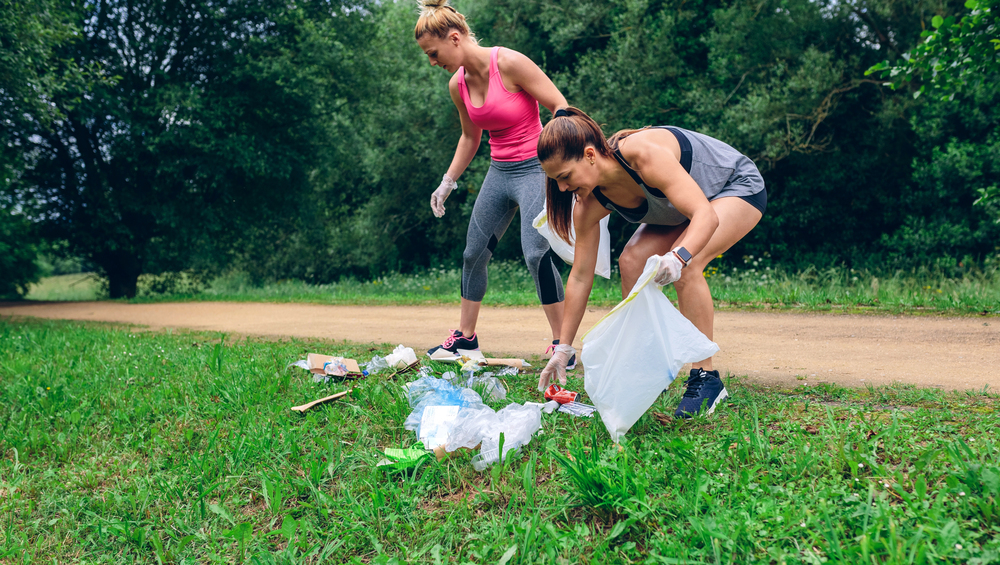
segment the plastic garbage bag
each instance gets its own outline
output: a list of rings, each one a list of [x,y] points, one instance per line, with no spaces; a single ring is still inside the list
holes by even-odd
[[[581,357],[585,373],[585,390],[595,405],[612,439],[617,442],[653,403],[661,392],[674,380],[685,363],[703,360],[713,356],[720,349],[678,311],[652,280],[657,266],[657,260],[652,257],[646,261],[644,270],[628,296],[583,336]]]
[[[486,406],[471,406],[460,409],[456,418],[451,422],[452,426],[449,434],[446,451],[451,452],[461,448],[473,449],[482,442],[483,436],[496,426],[499,422],[496,411]]]
[[[505,400],[507,392],[506,389],[500,380],[492,375],[492,373],[487,373],[480,376],[473,376],[469,378],[466,383],[466,387],[479,391],[481,396],[496,401]]]
[[[459,414],[460,406],[436,406],[426,406],[423,410],[419,427],[417,433],[419,440],[425,445],[429,445],[433,448],[447,444],[453,426],[453,422]]]
[[[473,390],[466,388],[458,388],[447,380],[430,377],[423,377],[410,383],[407,388],[409,402],[412,410],[404,423],[404,429],[416,431],[418,436],[421,436],[420,426],[423,416],[424,409],[429,406],[456,406],[460,407],[477,406],[484,406],[481,397]]]
[[[473,466],[480,471],[500,460],[499,445],[499,434],[504,433],[504,456],[530,442],[532,435],[541,427],[541,406],[535,403],[511,404],[498,412],[483,404],[480,395],[470,388],[458,388],[448,381],[431,377],[424,377],[409,383],[407,390],[412,411],[404,424],[405,429],[415,431],[425,446],[445,446],[446,451],[452,452],[460,448],[474,448],[481,444],[483,449],[473,459]],[[498,381],[494,377],[486,377]]]
[[[385,361],[389,368],[402,369],[407,367],[417,361],[416,355],[413,349],[399,344],[390,355],[386,356]]]
[[[532,223],[533,227],[548,241],[553,251],[568,264],[572,265],[574,260],[575,246],[559,237],[550,227],[547,220],[547,211],[544,204],[542,210]],[[595,269],[595,274],[607,279],[611,277],[610,236],[608,225],[610,216],[606,216],[599,222],[601,231],[597,263]],[[575,240],[575,228],[571,222],[570,231],[571,239]]]
[[[377,355],[373,356],[372,360],[365,364],[364,370],[370,375],[375,374],[381,370],[386,369],[389,367],[384,358]]]
[[[496,423],[483,431],[481,452],[472,458],[473,467],[478,471],[482,471],[501,459],[499,441],[501,432],[504,436],[503,456],[505,460],[510,453],[529,443],[533,435],[541,426],[541,410],[537,406],[528,404],[522,405],[513,403],[496,413]]]
[[[510,366],[505,366],[499,370],[496,374],[497,377],[517,376],[519,372],[518,368]],[[530,367],[530,365],[527,366]]]

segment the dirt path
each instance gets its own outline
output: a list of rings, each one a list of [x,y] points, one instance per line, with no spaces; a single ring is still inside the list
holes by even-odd
[[[722,351],[715,358],[716,367],[763,384],[790,386],[831,382],[847,386],[901,382],[946,389],[980,389],[985,385],[1000,391],[1000,320],[989,318],[904,317],[744,312],[717,312],[714,336]],[[394,344],[403,343],[417,350],[435,345],[458,320],[457,306],[337,306],[298,304],[240,303],[174,303],[134,305],[108,302],[79,302],[75,303],[0,303],[0,315],[113,322],[160,328],[172,327],[266,336],[291,336]],[[529,357],[542,353],[551,338],[541,308],[483,307],[478,328],[482,349],[492,355]],[[581,328],[590,328],[608,309],[588,309]]]

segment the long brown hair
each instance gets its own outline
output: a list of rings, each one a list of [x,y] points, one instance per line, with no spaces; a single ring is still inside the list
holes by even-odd
[[[605,157],[612,157],[613,147],[605,137],[599,125],[583,111],[573,107],[567,107],[545,125],[539,139],[537,149],[539,162],[544,162],[554,158],[560,158],[567,161],[578,161],[582,159],[587,146],[593,146],[597,153]],[[564,240],[571,243],[570,230],[575,194],[559,191],[556,180],[548,177],[546,187],[546,198],[547,218],[552,230]],[[617,141],[617,133],[613,140]]]
[[[475,40],[475,36],[468,25],[465,17],[451,6],[447,0],[417,0],[421,10],[414,31],[414,36],[417,41],[427,33],[441,39],[446,38],[450,30],[454,29]]]

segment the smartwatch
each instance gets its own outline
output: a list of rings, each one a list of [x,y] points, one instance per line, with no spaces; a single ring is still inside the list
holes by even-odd
[[[680,246],[673,249],[672,252],[680,259],[682,263],[686,266],[691,262],[692,256],[684,247]]]

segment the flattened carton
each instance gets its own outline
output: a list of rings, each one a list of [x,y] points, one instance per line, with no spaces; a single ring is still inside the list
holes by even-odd
[[[359,377],[364,375],[356,360],[319,354],[311,353],[307,357],[307,362],[310,372],[317,375],[328,375],[352,377]]]

